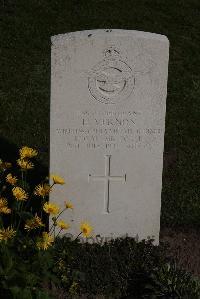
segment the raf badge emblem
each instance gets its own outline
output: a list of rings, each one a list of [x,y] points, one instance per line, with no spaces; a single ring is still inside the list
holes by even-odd
[[[89,72],[88,85],[89,90],[93,98],[98,101],[105,104],[116,104],[122,102],[129,97],[132,92],[134,88],[135,82],[134,74],[131,68],[122,58],[119,50],[112,46],[104,51],[105,58],[99,63]]]

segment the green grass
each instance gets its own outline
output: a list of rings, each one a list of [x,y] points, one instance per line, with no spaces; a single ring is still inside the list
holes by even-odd
[[[1,75],[0,86],[0,153],[3,157],[10,153],[14,153],[17,147],[25,144],[38,148],[42,154],[42,160],[48,166],[49,132],[50,66],[50,36],[78,30],[104,28],[118,28],[139,30],[164,34],[168,36],[170,43],[170,55],[165,142],[165,156],[175,155],[174,162],[164,168],[163,179],[162,206],[162,225],[183,225],[200,226],[200,165],[199,150],[200,140],[199,136],[200,122],[200,75],[200,0],[82,0],[0,0],[0,26],[1,30],[0,39],[0,71]]]

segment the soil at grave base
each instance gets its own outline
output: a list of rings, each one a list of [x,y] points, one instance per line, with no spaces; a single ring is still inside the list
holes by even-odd
[[[160,232],[160,242],[168,243],[169,247],[169,255],[176,258],[178,266],[185,270],[191,272],[195,276],[200,277],[200,230],[178,228],[174,229],[170,228],[162,228]]]
[[[160,241],[169,244],[168,254],[176,259],[178,266],[185,270],[191,272],[195,276],[200,277],[200,230],[180,228],[161,228],[160,235]],[[67,299],[66,294],[64,290],[54,287],[51,290],[51,292],[56,298],[61,299]],[[84,295],[76,297],[78,299],[87,299],[89,296]],[[104,296],[99,295],[93,299],[104,299]]]

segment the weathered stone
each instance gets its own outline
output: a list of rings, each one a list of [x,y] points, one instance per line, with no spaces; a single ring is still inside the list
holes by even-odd
[[[140,239],[153,236],[158,243],[159,235],[161,197],[166,95],[167,91],[167,75],[169,44],[167,37],[157,34],[124,30],[92,30],[59,35],[52,37],[51,111],[50,128],[51,132],[50,159],[50,170],[66,178],[66,186],[56,186],[49,199],[62,205],[63,201],[67,199],[71,200],[75,207],[74,212],[67,212],[63,218],[72,220],[72,234],[79,234],[79,223],[83,220],[89,221],[94,228],[94,235],[99,235],[110,238],[125,235],[134,236],[138,235]]]

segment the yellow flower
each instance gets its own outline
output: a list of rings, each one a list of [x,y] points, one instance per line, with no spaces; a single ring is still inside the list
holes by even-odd
[[[27,170],[32,169],[34,168],[34,164],[30,161],[27,159],[19,159],[18,158],[17,163],[22,169]]]
[[[65,203],[64,201],[66,209],[74,209],[74,208],[73,204],[69,201],[65,201]]]
[[[0,198],[0,213],[5,214],[10,214],[11,213],[11,209],[10,209],[7,207],[8,203],[6,199],[4,198]]]
[[[56,223],[59,228],[60,226],[60,229],[66,229],[66,230],[70,228],[70,225],[69,224],[64,222],[63,220],[58,220],[60,221],[56,221],[58,222]]]
[[[90,225],[90,224],[86,222],[82,222],[80,226],[80,229],[83,234],[85,237],[89,237],[91,233],[91,232],[93,229]]]
[[[0,241],[4,241],[7,242],[9,238],[10,239],[11,239],[15,236],[16,232],[16,231],[9,227],[6,229],[0,229]]]
[[[61,184],[61,185],[65,184],[65,182],[63,178],[55,174],[51,174],[50,177],[53,181],[55,185],[56,184]]]
[[[27,158],[32,158],[36,156],[37,156],[38,152],[32,148],[26,146],[22,147],[19,151],[21,160],[22,159]]]
[[[17,181],[17,179],[14,175],[13,177],[11,173],[9,173],[6,177],[6,181],[12,185],[16,185]]]
[[[43,207],[43,209],[46,213],[55,215],[59,213],[60,209],[56,204],[52,203],[50,203],[46,202]]]
[[[3,207],[0,211],[0,213],[5,214],[10,214],[11,213],[11,209],[10,209],[7,207]]]
[[[4,162],[4,165],[6,169],[11,168],[12,167],[12,163],[8,162]]]
[[[8,202],[6,201],[8,200],[2,197],[0,199],[0,208],[5,207],[3,206],[7,206]]]
[[[35,189],[34,194],[38,196],[44,197],[48,195],[49,195],[50,191],[51,191],[51,187],[47,184],[39,184],[39,185],[35,187]]]
[[[34,218],[27,220],[24,228],[28,231],[30,231],[30,230],[45,226],[42,222],[41,218],[36,215],[35,214]]]
[[[51,246],[54,240],[55,239],[46,232],[43,232],[42,237],[38,239],[38,241],[36,243],[37,248],[40,250],[42,250],[40,249],[44,250],[48,249],[49,246]]]
[[[28,194],[20,187],[14,187],[12,190],[14,197],[19,201],[24,201],[28,198]]]
[[[5,171],[7,169],[12,167],[12,164],[9,162],[3,162],[1,158],[0,161],[0,170]]]

